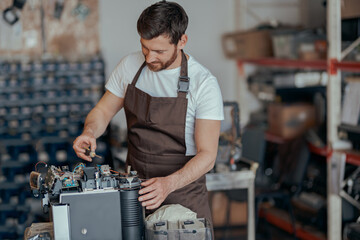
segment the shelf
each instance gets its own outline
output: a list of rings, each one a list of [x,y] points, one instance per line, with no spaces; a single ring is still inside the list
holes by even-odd
[[[343,150],[339,151],[346,154],[346,163],[352,164],[355,165],[360,166],[360,151]],[[308,147],[310,152],[316,154],[320,156],[326,157],[330,156],[331,152],[327,147],[320,148],[310,143],[308,143]],[[266,141],[278,144],[282,144],[289,140],[273,134],[269,132],[265,132],[265,139]]]
[[[347,132],[351,132],[355,133],[360,134],[360,126],[356,126],[348,124],[343,124],[343,123],[337,128],[340,130],[346,131]]]
[[[309,151],[312,153],[322,156],[326,157],[328,156],[330,152],[327,147],[325,147],[321,148],[314,145],[312,143],[308,143]]]
[[[266,58],[261,58],[257,59],[240,59],[238,60],[238,64],[239,66],[245,63],[248,63],[256,65],[266,66],[273,67],[290,68],[295,69],[300,68],[313,69],[322,70],[326,70],[327,68],[327,62],[324,60],[315,60],[311,61],[299,60],[286,59]]]
[[[286,142],[288,140],[282,137],[278,136],[266,131],[265,134],[265,139],[266,141],[278,144],[282,144]]]
[[[343,62],[335,62],[335,66],[336,68],[341,70],[342,71],[359,72],[360,72],[360,62],[353,62],[349,61],[345,61]]]
[[[238,59],[238,67],[245,63],[263,66],[273,67],[277,67],[295,69],[304,69],[323,70],[328,70],[328,65],[326,60],[314,60],[310,61],[302,60],[287,59],[267,58],[261,58],[257,59]],[[334,62],[335,68],[341,70],[341,71],[360,72],[360,62],[350,61],[338,62]]]
[[[359,151],[349,150],[343,150],[345,151],[340,151],[346,154],[346,163],[352,164],[353,165],[360,166],[360,153]]]
[[[289,214],[283,210],[278,209],[274,208],[271,208],[267,209],[261,209],[260,216],[266,219],[266,221],[275,226],[291,234],[293,234],[293,227],[290,220]],[[296,228],[296,235],[299,239],[314,240],[323,240],[327,239],[324,233],[310,226],[305,226],[301,223],[300,222],[296,222],[295,224]]]
[[[352,164],[355,165],[360,166],[360,153],[359,151],[349,150],[338,150],[338,152],[345,153],[346,155],[346,163]],[[317,147],[314,145],[310,143],[308,143],[308,145],[310,152],[324,157],[328,157],[331,153],[331,152],[327,147],[321,148]]]

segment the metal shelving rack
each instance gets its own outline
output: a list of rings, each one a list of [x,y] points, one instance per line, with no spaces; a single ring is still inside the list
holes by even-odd
[[[341,80],[340,71],[356,72],[360,72],[360,62],[347,62],[342,60],[349,52],[360,44],[360,37],[345,50],[341,52],[341,1],[337,0],[328,0],[327,5],[327,22],[328,56],[327,60],[311,61],[266,58],[256,59],[241,59],[237,61],[240,80],[245,80],[244,64],[251,64],[272,67],[300,69],[308,69],[325,70],[328,72],[327,97],[327,148],[321,149],[315,147],[309,148],[313,152],[327,157],[327,176],[328,226],[328,230],[327,235],[329,240],[338,240],[342,239],[342,224],[341,197],[345,198],[342,193],[342,179],[338,179],[342,174],[342,166],[347,163],[360,166],[360,153],[348,151],[341,151],[335,148],[339,140],[338,135],[338,126],[340,125],[341,103]],[[266,137],[277,142],[282,142],[283,140],[267,134]]]
[[[328,214],[328,230],[327,235],[329,240],[337,240],[342,239],[342,209],[341,196],[343,183],[343,168],[347,159],[356,163],[360,162],[360,161],[353,161],[360,159],[352,158],[351,159],[349,154],[342,152],[337,152],[335,146],[338,141],[338,127],[340,124],[341,102],[341,85],[340,70],[345,71],[360,71],[360,63],[352,62],[340,62],[348,53],[360,43],[360,38],[359,38],[345,50],[341,52],[341,1],[335,0],[328,0],[327,5],[327,30],[329,47],[328,48],[328,71],[329,79],[327,89],[327,113],[327,124],[328,148],[330,152],[327,156],[327,196],[328,206],[327,210]]]
[[[73,140],[81,133],[84,120],[87,114],[95,105],[102,93],[105,79],[104,74],[105,64],[100,56],[95,56],[73,62],[62,59],[51,59],[22,62],[18,61],[0,61],[0,239],[22,239],[25,229],[33,222],[43,221],[45,217],[38,209],[33,209],[34,203],[40,207],[40,200],[32,196],[29,184],[29,175],[39,161],[44,161],[48,164],[74,165],[77,159],[72,147]],[[107,148],[103,147],[104,154]]]

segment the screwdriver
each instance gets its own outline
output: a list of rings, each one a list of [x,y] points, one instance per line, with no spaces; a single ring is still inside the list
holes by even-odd
[[[90,147],[84,147],[85,151],[85,155],[90,156],[92,158],[96,157],[101,158],[102,158],[102,157],[96,154],[95,151],[92,151],[88,148]]]

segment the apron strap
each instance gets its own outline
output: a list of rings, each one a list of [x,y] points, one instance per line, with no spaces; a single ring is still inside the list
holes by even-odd
[[[189,88],[189,84],[190,79],[188,76],[188,68],[187,59],[185,54],[183,50],[181,50],[182,55],[181,64],[180,76],[179,77],[177,93],[178,91],[178,97],[182,98],[186,98]]]
[[[189,84],[190,79],[188,76],[188,68],[187,59],[185,54],[183,50],[181,50],[182,57],[181,60],[181,66],[177,92],[178,92],[177,96],[181,98],[186,98],[189,88]],[[146,65],[146,61],[144,61],[144,62],[139,69],[136,74],[132,81],[131,85],[135,86],[143,69]]]
[[[135,86],[138,80],[143,68],[146,66],[146,61],[144,61],[144,62],[139,69],[136,74],[135,77],[134,77],[132,82],[131,85]]]

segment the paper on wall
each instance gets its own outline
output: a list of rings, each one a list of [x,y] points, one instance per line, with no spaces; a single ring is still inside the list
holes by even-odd
[[[33,48],[37,46],[38,42],[38,35],[36,30],[31,30],[27,31],[24,31],[25,48]]]
[[[20,50],[22,47],[22,25],[21,21],[16,22],[14,25],[10,25],[7,23],[1,18],[0,19],[0,49],[11,50]]]

